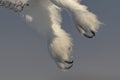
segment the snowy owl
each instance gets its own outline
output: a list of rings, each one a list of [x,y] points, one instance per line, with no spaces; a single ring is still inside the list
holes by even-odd
[[[74,25],[80,33],[82,35],[88,38],[92,38],[96,35],[95,34],[99,28],[99,27],[101,23],[98,19],[96,15],[88,10],[86,6],[80,3],[82,1],[80,0],[0,0],[0,6],[13,11],[21,15],[26,21],[32,25],[34,29],[36,29],[40,34],[43,28],[44,29],[43,32],[45,29],[48,30],[43,33],[49,33],[49,41],[48,39],[49,46],[48,46],[51,56],[59,68],[63,70],[67,70],[71,68],[73,65],[73,61],[71,58],[71,53],[70,55],[72,48],[72,40],[70,36],[67,32],[63,30],[61,26],[62,20],[61,12],[62,10],[66,10],[71,16],[72,20],[74,24]],[[44,27],[42,27],[42,24],[46,24],[46,26]],[[45,17],[47,18],[42,18],[42,14]]]

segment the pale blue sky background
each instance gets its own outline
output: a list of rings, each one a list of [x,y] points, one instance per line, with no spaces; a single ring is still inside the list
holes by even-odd
[[[74,40],[73,54],[75,61],[73,68],[66,72],[63,72],[59,70],[54,62],[49,56],[49,54],[47,50],[47,46],[46,37],[48,36],[43,36],[39,34],[30,28],[28,26],[21,18],[19,15],[10,11],[0,8],[0,80],[120,80],[120,35],[119,37],[120,31],[120,8],[119,10],[120,4],[120,0],[83,0],[83,2],[82,3],[87,5],[91,11],[95,13],[98,17],[105,25],[102,25],[95,38],[91,39],[87,39],[81,36],[73,26],[71,23],[71,21],[68,17],[66,12],[63,12],[64,19],[63,28],[68,32],[69,32]]]

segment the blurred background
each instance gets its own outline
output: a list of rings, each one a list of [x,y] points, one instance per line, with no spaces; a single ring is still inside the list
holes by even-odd
[[[17,14],[13,12],[6,9],[4,9],[0,7],[0,80],[120,80],[120,35],[119,37],[120,31],[120,8],[119,10],[120,4],[120,0],[83,0],[82,3],[88,6],[90,11],[94,12],[98,17],[100,21],[104,23],[96,35],[96,37],[92,39],[88,39],[84,37],[82,37],[73,25],[71,20],[68,15],[66,11],[62,12],[64,18],[63,27],[68,33],[70,33],[74,41],[74,44],[72,53],[74,57],[74,66],[68,71],[64,72],[59,69],[49,55],[47,47],[47,36],[38,33],[29,27],[25,21]]]

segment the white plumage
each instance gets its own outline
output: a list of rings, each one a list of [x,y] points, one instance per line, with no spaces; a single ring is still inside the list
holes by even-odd
[[[99,28],[100,23],[101,24],[99,20],[97,19],[96,15],[89,11],[88,11],[86,6],[79,3],[79,0],[0,0],[0,5],[2,6],[10,9],[21,14],[26,20],[26,21],[31,23],[34,29],[41,33],[43,29],[43,31],[47,30],[48,32],[43,32],[46,33],[45,34],[49,32],[49,48],[49,52],[50,52],[52,57],[58,66],[60,68],[64,70],[69,69],[71,68],[73,64],[73,60],[71,60],[71,56],[70,55],[72,48],[72,39],[71,39],[69,34],[64,31],[61,26],[62,20],[61,13],[62,9],[64,9],[68,11],[68,12],[71,16],[73,20],[75,26],[82,35],[88,38],[91,38],[95,36],[95,31],[96,33]],[[41,30],[42,24],[46,24],[46,27],[42,28],[42,30]],[[41,15],[43,15],[47,18],[44,19],[41,19]]]

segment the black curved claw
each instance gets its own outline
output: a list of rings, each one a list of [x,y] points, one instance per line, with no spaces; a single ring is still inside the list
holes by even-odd
[[[95,32],[91,30],[90,33],[89,35],[89,33],[84,27],[79,24],[78,23],[79,28],[78,26],[77,28],[79,32],[80,31],[79,27],[83,30],[86,32],[83,34],[83,35],[88,38],[93,38],[95,36]],[[88,34],[87,35],[87,33],[88,33]],[[91,35],[90,36],[90,34],[91,34]]]
[[[73,64],[71,66],[67,67],[64,68],[67,70],[71,68],[72,68]]]
[[[29,6],[28,2],[26,5],[27,6]]]
[[[90,31],[92,35],[91,36],[85,33],[83,35],[88,38],[93,38],[95,36],[95,32],[91,31]]]
[[[68,64],[73,64],[74,61],[73,60],[71,61],[63,61]]]

